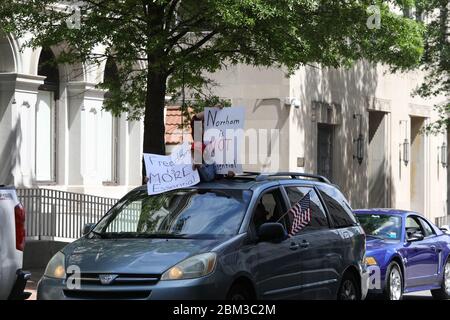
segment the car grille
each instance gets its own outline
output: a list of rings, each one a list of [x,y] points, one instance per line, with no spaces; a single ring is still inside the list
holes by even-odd
[[[152,275],[130,274],[119,274],[111,283],[106,285],[102,285],[100,278],[100,274],[82,273],[80,279],[81,286],[86,285],[91,285],[114,286],[125,286],[123,285],[132,286],[141,286],[154,285],[159,281],[160,277],[159,275]]]
[[[149,297],[151,293],[151,288],[148,287],[155,284],[161,279],[159,275],[126,274],[119,274],[109,284],[102,284],[99,276],[104,274],[92,273],[82,273],[80,276],[80,288],[72,289],[64,289],[64,293],[66,297],[76,299],[99,299],[103,300],[114,299],[145,299]]]

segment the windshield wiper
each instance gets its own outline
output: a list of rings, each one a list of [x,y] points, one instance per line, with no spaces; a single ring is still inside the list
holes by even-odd
[[[98,237],[102,239],[107,238],[106,234],[95,231],[91,231],[91,233]]]
[[[366,237],[370,237],[382,240],[384,240],[386,239],[380,236],[370,234],[366,234]]]
[[[188,239],[187,235],[185,234],[169,234],[163,233],[159,234],[153,233],[148,234],[143,233],[139,234],[134,235],[139,238],[147,238],[166,239]]]
[[[98,237],[104,239],[123,239],[144,238],[167,239],[189,239],[189,237],[185,234],[177,234],[155,233],[138,233],[128,232],[106,233],[102,233],[94,231],[92,231],[93,234]]]

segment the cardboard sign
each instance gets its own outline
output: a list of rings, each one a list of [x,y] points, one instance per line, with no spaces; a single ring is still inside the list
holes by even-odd
[[[221,174],[227,174],[229,170],[238,173],[242,173],[242,162],[240,161],[241,149],[244,137],[245,108],[241,107],[233,107],[229,108],[205,108],[204,119],[204,130],[205,128],[204,139],[205,143],[212,144],[212,150],[214,150],[212,155],[216,168],[216,173]]]
[[[144,154],[144,158],[147,176],[148,178],[147,189],[149,195],[153,195],[176,189],[192,186],[200,182],[200,178],[197,170],[193,170],[189,144],[184,144],[172,152],[172,155],[166,156],[151,154]]]

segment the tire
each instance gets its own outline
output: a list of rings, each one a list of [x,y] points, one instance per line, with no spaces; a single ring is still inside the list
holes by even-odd
[[[386,275],[387,277],[386,282],[386,286],[383,295],[386,300],[401,300],[403,296],[403,290],[404,292],[403,283],[404,283],[403,279],[403,275],[400,266],[395,262],[391,262],[388,267]]]
[[[450,260],[449,258],[444,266],[443,277],[443,279],[442,284],[440,289],[431,290],[431,293],[434,299],[441,300],[450,299]]]
[[[343,277],[340,286],[337,299],[340,300],[361,300],[361,285],[356,276],[349,272],[346,272]]]
[[[237,283],[232,286],[227,295],[226,299],[229,300],[235,301],[246,300],[252,300],[252,296],[249,289],[244,285],[239,283]]]

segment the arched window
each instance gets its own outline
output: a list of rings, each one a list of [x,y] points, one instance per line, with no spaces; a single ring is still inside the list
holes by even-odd
[[[102,168],[104,168],[103,179],[104,184],[115,184],[119,183],[118,179],[119,165],[118,153],[119,147],[119,131],[118,118],[113,116],[110,112],[102,110],[100,114],[99,125],[98,127],[103,129],[97,133],[99,133],[98,137],[99,141],[98,144],[102,150],[102,156],[101,160],[103,164]],[[120,82],[117,64],[113,58],[108,58],[106,62],[104,73],[104,83],[108,83],[114,86],[120,86]],[[110,94],[107,91],[104,95],[106,100]]]
[[[107,59],[105,67],[104,76],[104,83],[107,83],[114,86],[120,86],[120,79],[119,77],[117,65],[114,59],[110,57],[110,58]],[[106,93],[105,95],[106,99],[109,95],[109,93]]]
[[[44,84],[40,86],[39,90],[45,91],[49,91],[54,92],[54,98],[55,100],[59,99],[59,70],[55,59],[56,59],[52,51],[48,48],[44,48],[41,52],[38,68],[38,75],[45,76]]]
[[[5,34],[0,31],[0,72],[15,72],[16,70],[14,55],[12,47],[10,42],[8,38]]]
[[[53,52],[48,48],[43,48],[39,59],[38,70],[38,75],[46,77],[43,83],[39,88],[36,107],[35,136],[36,141],[35,158],[35,178],[38,183],[52,183],[56,182],[56,107],[59,96],[59,72]]]

